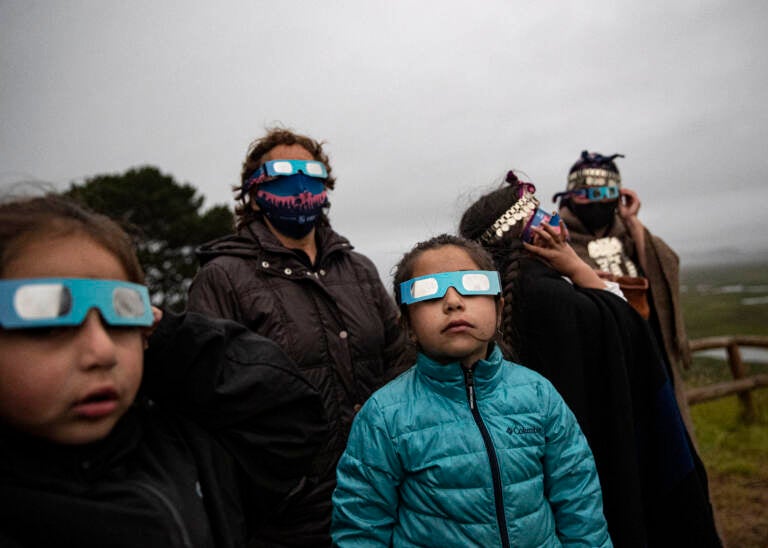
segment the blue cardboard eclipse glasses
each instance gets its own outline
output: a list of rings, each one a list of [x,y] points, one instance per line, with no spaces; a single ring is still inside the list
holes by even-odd
[[[326,167],[322,162],[314,160],[292,160],[275,160],[267,161],[250,175],[243,185],[242,189],[241,198],[243,198],[254,185],[257,185],[268,179],[276,177],[293,175],[302,173],[308,176],[323,179],[327,179],[328,176]]]
[[[400,304],[408,305],[422,301],[442,298],[451,286],[464,296],[483,295],[490,295],[494,296],[500,294],[500,279],[497,271],[454,271],[427,275],[411,279],[400,284],[398,297]]]
[[[556,193],[553,197],[553,202],[562,197],[577,196],[592,201],[599,201],[605,199],[617,199],[620,193],[618,186],[608,185],[610,186],[598,186],[584,187],[564,192]]]
[[[68,278],[35,278],[33,279],[18,279],[0,280],[0,326],[4,329],[22,329],[43,327],[76,326],[82,324],[89,310],[95,307],[99,311],[104,321],[111,326],[152,326],[153,318],[148,291],[145,286],[128,282],[112,280]]]
[[[522,236],[522,240],[528,243],[533,243],[534,234],[533,233],[532,228],[537,227],[544,223],[548,224],[554,228],[559,232],[560,215],[554,211],[552,214],[538,207],[523,231]]]

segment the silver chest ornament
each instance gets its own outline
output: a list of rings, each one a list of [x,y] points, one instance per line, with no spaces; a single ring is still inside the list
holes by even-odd
[[[597,265],[599,270],[605,271],[618,276],[638,276],[638,272],[636,266],[631,259],[624,254],[623,246],[620,240],[615,237],[605,237],[596,239],[589,242],[587,246],[588,255]]]

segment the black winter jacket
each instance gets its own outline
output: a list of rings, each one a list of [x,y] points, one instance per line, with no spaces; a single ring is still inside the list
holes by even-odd
[[[0,540],[3,546],[152,547],[242,547],[256,535],[272,513],[298,485],[326,431],[319,396],[276,345],[233,322],[209,319],[199,315],[175,316],[166,314],[152,338],[145,356],[144,376],[138,399],[106,438],[88,446],[63,446],[25,436],[0,426]]]
[[[386,291],[372,262],[352,249],[350,243],[327,226],[319,226],[316,233],[318,253],[314,266],[309,267],[305,256],[283,246],[260,219],[256,219],[237,233],[202,246],[197,252],[202,266],[191,286],[188,305],[189,310],[236,320],[256,332],[276,341],[297,364],[308,380],[320,390],[328,418],[330,434],[314,464],[314,476],[302,494],[275,524],[271,546],[326,546],[330,544],[331,495],[335,486],[335,466],[344,449],[356,408],[387,380],[406,342],[398,324],[398,312],[393,300]]]

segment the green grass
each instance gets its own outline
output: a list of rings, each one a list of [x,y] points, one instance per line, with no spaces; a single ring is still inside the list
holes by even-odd
[[[735,284],[762,285],[768,283],[768,262],[763,261],[748,263],[741,263],[710,266],[694,266],[688,267],[684,264],[681,269],[681,283],[685,285],[731,285]]]
[[[686,295],[683,299],[683,310],[689,339],[693,339],[719,335],[768,335],[768,305],[742,306],[741,301],[745,295],[723,294],[725,295]]]
[[[693,421],[700,453],[709,470],[725,474],[738,474],[745,477],[768,472],[768,387],[752,391],[751,395],[758,419],[750,425],[743,422],[741,401],[735,396],[698,404],[691,408]]]
[[[733,378],[729,367],[726,361],[713,358],[694,355],[693,363],[690,369],[683,372],[683,378],[687,386],[692,387],[702,386],[729,380]],[[768,374],[768,364],[764,363],[750,363],[745,361],[744,364],[747,369],[748,374]]]
[[[690,406],[699,453],[707,469],[712,497],[723,537],[728,547],[765,547],[768,543],[768,464],[768,386],[750,391],[756,417],[750,424],[744,420],[741,400],[735,395]],[[689,339],[729,335],[768,335],[768,303],[745,305],[743,299],[768,296],[768,264],[750,264],[683,270],[681,282],[688,289],[680,295]],[[726,360],[695,354],[691,368],[682,374],[688,387],[702,386],[733,379]],[[751,286],[753,292],[719,292],[717,288],[738,285]],[[768,363],[746,363],[750,374],[768,372]]]
[[[681,283],[687,290],[681,294],[682,305],[689,339],[721,335],[768,335],[768,304],[746,306],[742,304],[742,299],[768,296],[768,290],[751,293],[719,293],[714,291],[719,288],[741,284],[752,287],[768,287],[768,264],[752,264],[712,267],[708,268],[700,267],[682,271]]]
[[[768,295],[768,264],[754,264],[698,268],[683,272],[681,283],[688,288],[681,296],[689,339],[726,335],[768,335],[768,303],[745,306],[742,299]],[[735,396],[693,405],[691,411],[702,456],[709,466],[724,472],[756,470],[756,465],[767,462],[756,457],[768,454],[768,387],[751,391],[757,415],[756,421],[751,425],[744,424],[740,400]],[[695,355],[692,367],[682,375],[688,387],[707,385],[733,379],[726,361],[700,355]],[[764,291],[731,293],[718,292],[718,288],[737,285],[766,288]],[[750,373],[768,373],[768,363],[745,363]]]

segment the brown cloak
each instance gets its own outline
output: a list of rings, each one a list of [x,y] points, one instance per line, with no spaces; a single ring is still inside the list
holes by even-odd
[[[580,257],[597,270],[605,270],[617,275],[644,276],[649,280],[649,298],[651,306],[651,322],[657,324],[670,368],[678,404],[690,432],[692,428],[680,370],[681,365],[687,369],[692,361],[680,302],[679,285],[679,256],[660,238],[653,235],[645,228],[645,251],[647,271],[641,272],[635,243],[622,219],[617,215],[611,228],[604,236],[598,238],[590,232],[567,206],[562,206],[559,212],[568,227],[572,246]]]

